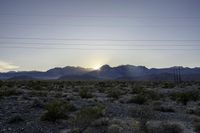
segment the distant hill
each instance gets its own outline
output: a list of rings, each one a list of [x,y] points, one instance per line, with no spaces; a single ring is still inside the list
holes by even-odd
[[[35,71],[18,72],[14,72],[0,73],[0,79],[11,79],[15,80],[20,79],[33,79],[48,80],[52,79],[67,80],[136,80],[134,81],[143,80],[141,81],[147,80],[154,81],[163,80],[172,81],[174,78],[174,70],[178,67],[162,68],[153,68],[149,69],[144,66],[122,65],[115,67],[111,67],[108,65],[103,65],[99,70],[95,70],[79,67],[68,66],[63,68],[59,68],[59,67],[51,69],[45,72]],[[180,67],[180,72],[182,80],[186,81],[190,81],[192,80],[196,81],[200,81],[200,68],[196,68]]]
[[[29,76],[25,76],[21,75],[23,76],[15,76],[11,78],[8,79],[10,80],[35,80],[35,78]]]
[[[94,77],[90,75],[84,74],[86,75],[73,75],[63,76],[58,79],[60,80],[98,80],[98,78],[96,77]]]
[[[31,77],[35,79],[47,80],[54,79],[58,79],[63,76],[72,75],[82,75],[87,73],[91,71],[92,71],[92,69],[88,69],[79,67],[75,67],[67,66],[68,67],[60,68],[59,67],[51,69],[45,72],[35,71],[30,71],[14,72],[0,73],[0,79],[11,79],[9,78],[24,76]]]

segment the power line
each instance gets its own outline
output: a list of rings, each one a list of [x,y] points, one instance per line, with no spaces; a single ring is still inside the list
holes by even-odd
[[[200,40],[198,39],[159,39],[161,40],[157,39],[145,39],[147,40],[143,39],[89,39],[73,38],[47,38],[31,37],[0,37],[0,39],[18,40],[61,40],[76,41],[120,41],[124,42],[122,41],[126,42],[125,41],[129,42],[133,41],[138,42],[199,42]]]
[[[7,13],[0,13],[0,16],[14,16],[31,17],[63,17],[80,18],[125,18],[142,19],[152,19],[150,18],[155,19],[200,19],[200,17],[198,16],[138,16],[122,15],[75,15],[65,14],[61,15],[57,14],[50,14],[52,15],[48,14],[23,14]]]
[[[141,25],[142,24],[138,25],[106,25],[104,24],[105,25],[98,24],[100,25],[96,24],[95,25],[93,24],[66,24],[68,23],[64,24],[65,23],[59,24],[55,24],[57,23],[52,24],[51,22],[51,24],[47,23],[49,24],[45,23],[8,23],[0,22],[0,24],[5,25],[12,25],[27,26],[50,26],[54,25],[63,26],[78,27],[120,27],[118,28],[123,27],[200,27],[200,25],[147,25],[149,24],[143,25],[145,24]]]
[[[80,43],[82,44],[76,43],[51,43],[35,42],[37,43],[33,42],[0,42],[0,44],[12,45],[15,44],[20,45],[24,44],[22,45],[27,44],[41,45],[48,46],[59,46],[57,45],[64,46],[160,46],[158,47],[162,46],[161,47],[169,46],[173,47],[180,46],[188,46],[186,47],[195,46],[200,46],[199,44],[188,44],[190,45],[182,44],[163,44],[165,45],[157,44],[84,44]]]
[[[56,47],[52,48],[48,47],[35,47],[19,46],[0,46],[0,48],[10,48],[14,49],[12,48],[17,49],[32,49],[47,50],[51,50],[49,49],[56,50],[84,50],[82,51],[87,50],[85,51],[89,50],[102,51],[114,51],[112,50],[117,51],[199,51],[200,49],[129,49],[131,48],[127,49],[123,49],[119,48],[121,49],[111,48],[99,48],[101,49],[97,48],[99,49],[93,48],[70,48]]]

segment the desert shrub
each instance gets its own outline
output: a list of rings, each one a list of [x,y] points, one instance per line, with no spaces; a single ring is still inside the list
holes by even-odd
[[[198,107],[196,108],[190,108],[186,110],[186,113],[196,115],[196,116],[200,116],[200,108]]]
[[[4,85],[9,88],[14,88],[16,84],[16,82],[14,81],[6,81],[5,80]]]
[[[4,82],[0,80],[0,88],[3,86]]]
[[[32,90],[34,91],[29,92],[30,96],[41,97],[45,97],[49,94],[48,93],[47,91],[38,91]]]
[[[136,96],[134,96],[127,102],[132,103],[141,104],[139,105],[146,103],[148,99],[147,98],[145,95],[139,94]]]
[[[138,98],[138,103],[140,100],[146,102],[148,100],[159,100],[160,98],[160,94],[152,90],[147,90],[144,89],[140,90],[135,90],[135,93],[139,95],[138,96],[136,100],[136,102]]]
[[[165,89],[170,88],[174,88],[176,85],[172,82],[164,82],[162,86],[162,88],[167,88]]]
[[[160,94],[152,90],[146,90],[148,91],[144,91],[143,94],[146,95],[147,98],[153,100],[159,100],[161,96]]]
[[[23,116],[17,115],[13,115],[15,116],[11,116],[8,120],[8,123],[10,124],[22,122],[25,120],[21,117]]]
[[[194,128],[197,133],[200,133],[200,122],[195,122],[193,125]]]
[[[29,81],[27,85],[28,88],[29,86],[29,89],[36,90],[41,90],[42,88],[41,81]]]
[[[105,117],[101,117],[103,118],[99,118],[99,119],[94,121],[92,124],[92,126],[99,128],[97,127],[103,127],[101,126],[106,127],[109,125],[109,118]]]
[[[38,98],[36,100],[35,98],[32,102],[32,103],[31,107],[34,108],[43,108],[44,107],[44,103]]]
[[[183,127],[179,124],[176,123],[162,122],[159,126],[155,127],[151,127],[147,128],[147,132],[150,133],[183,133]]]
[[[104,93],[106,90],[106,88],[98,87],[98,91],[101,93]]]
[[[131,93],[132,94],[136,94],[143,93],[145,90],[143,86],[136,85],[132,88]]]
[[[152,119],[156,116],[155,115],[153,111],[150,107],[146,106],[143,106],[139,108],[132,108],[130,111],[130,113],[131,117],[136,118],[140,121],[140,129],[142,129],[142,131],[146,131],[146,125],[147,121]]]
[[[175,100],[182,103],[184,105],[188,105],[186,104],[190,101],[197,101],[199,98],[199,93],[194,91],[193,92],[189,92],[175,93],[172,94],[171,97],[172,100]]]
[[[55,98],[59,98],[63,96],[62,93],[63,92],[54,92],[54,96]]]
[[[73,128],[75,128],[79,127],[80,131],[82,132],[88,127],[92,124],[92,122],[104,116],[105,110],[106,109],[102,106],[98,105],[98,106],[89,107],[85,107],[79,110],[79,111],[76,115],[74,119],[72,120],[73,126]]]
[[[47,104],[46,107],[46,112],[42,115],[41,120],[48,121],[50,121],[54,122],[59,119],[67,119],[68,117],[66,113],[70,112],[71,111],[75,110],[75,108],[72,104],[57,100],[53,101]]]
[[[123,128],[116,124],[113,124],[109,126],[107,130],[107,133],[122,133]]]
[[[153,118],[154,118],[155,115],[152,109],[148,106],[142,106],[139,108],[134,108],[130,109],[130,115],[134,118],[144,119],[149,120]]]
[[[136,85],[132,88],[131,93],[134,94],[138,94],[142,95],[147,98],[151,100],[159,100],[160,99],[160,95],[156,92],[152,90],[148,90],[144,88],[144,87],[140,85],[141,86],[138,85]]]
[[[107,91],[108,97],[110,97],[116,99],[117,99],[122,95],[122,91],[116,88],[117,89],[111,88]]]
[[[15,89],[11,89],[6,87],[0,90],[0,97],[6,96],[4,97],[6,97],[14,95],[18,95],[22,93],[18,91]]]
[[[111,82],[109,81],[106,82],[104,81],[100,82],[98,82],[97,85],[98,86],[103,88],[112,87]]]
[[[162,112],[175,112],[175,111],[172,107],[166,106],[156,106],[155,105],[154,110]]]
[[[83,98],[92,98],[93,96],[91,91],[87,88],[82,88],[79,92],[80,97]]]

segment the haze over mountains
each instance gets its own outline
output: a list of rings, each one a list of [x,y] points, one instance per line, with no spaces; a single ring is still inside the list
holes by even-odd
[[[54,68],[49,70],[45,72],[36,71],[14,72],[0,73],[0,79],[21,80],[31,80],[35,79],[46,80],[53,80],[57,79],[62,80],[127,80],[140,81],[150,80],[154,81],[165,80],[170,81],[174,80],[174,72],[177,68],[178,67],[162,68],[152,68],[150,69],[143,66],[123,65],[115,67],[111,67],[108,65],[103,65],[99,70],[95,70],[86,68],[78,67],[73,67],[69,66],[62,68]],[[200,69],[199,67],[193,68],[184,67],[180,67],[179,66],[180,70],[181,79],[185,81],[192,81],[190,80],[199,81],[200,79]]]

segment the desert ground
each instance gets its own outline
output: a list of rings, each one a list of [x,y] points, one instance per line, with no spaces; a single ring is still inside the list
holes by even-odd
[[[200,82],[184,82],[177,84],[170,82],[144,82],[122,81],[0,81],[0,132],[3,133],[200,133]]]

